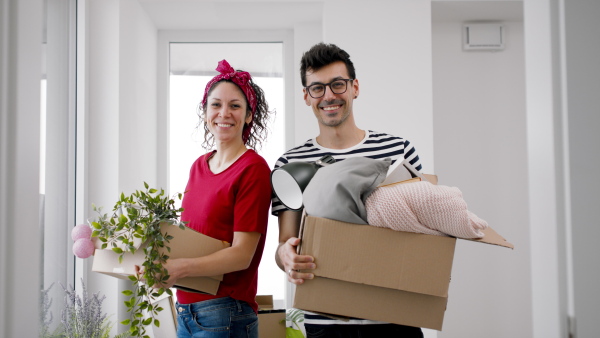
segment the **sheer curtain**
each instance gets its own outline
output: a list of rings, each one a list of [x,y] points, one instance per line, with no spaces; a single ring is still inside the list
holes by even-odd
[[[39,171],[40,89],[42,49],[43,0],[0,0],[0,277],[0,337],[34,337],[38,335],[37,315],[40,281],[40,260]]]

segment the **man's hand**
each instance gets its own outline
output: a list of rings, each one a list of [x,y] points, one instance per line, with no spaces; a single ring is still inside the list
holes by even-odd
[[[279,260],[287,275],[288,281],[298,285],[303,284],[305,279],[314,279],[314,274],[309,272],[301,272],[298,270],[311,270],[316,268],[314,261],[314,257],[306,255],[297,255],[297,247],[300,243],[300,239],[296,237],[291,237],[286,242],[280,243],[277,252]]]

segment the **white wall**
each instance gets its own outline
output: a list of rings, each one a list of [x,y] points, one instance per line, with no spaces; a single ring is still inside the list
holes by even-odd
[[[523,24],[519,22],[504,22],[506,44],[504,50],[496,52],[482,51],[462,51],[462,22],[435,22],[433,28],[433,117],[436,172],[441,184],[458,187],[462,192],[470,210],[485,220],[498,232],[516,246],[514,251],[503,248],[458,240],[449,293],[449,301],[441,337],[531,337],[531,284],[529,251],[527,165]]]
[[[138,189],[143,189],[144,180],[154,187],[157,181],[157,131],[156,86],[157,30],[136,0],[90,0],[87,4],[87,40],[88,87],[86,100],[88,105],[86,138],[87,162],[86,180],[87,186],[86,194],[80,201],[88,208],[85,217],[96,217],[90,207],[92,203],[103,207],[105,212],[110,212],[121,192],[129,194]],[[117,291],[128,288],[129,282],[94,273],[87,273],[88,288],[90,292],[100,292],[107,295],[103,308],[117,323],[129,316]],[[91,268],[92,260],[86,260],[87,269]],[[115,325],[115,329],[124,330],[124,325]]]
[[[293,136],[286,139],[292,142],[286,145],[288,149],[300,144],[311,138],[315,137],[319,132],[318,126],[311,108],[307,106],[303,98],[303,89],[299,72],[300,63],[303,53],[308,50],[315,44],[323,41],[323,33],[322,22],[316,22],[300,22],[294,25],[294,59],[293,74],[294,78],[293,82],[294,88],[294,111],[289,115],[293,116],[293,124],[286,124],[287,132]]]
[[[590,173],[596,173],[600,165],[600,153],[597,148],[600,143],[600,70],[597,63],[600,58],[600,25],[597,20],[600,9],[600,1],[564,1],[564,31],[566,42],[564,46],[566,94],[567,98],[564,106],[567,119],[565,127],[568,133],[567,152],[567,177],[570,183],[570,200],[567,200],[573,242],[572,246],[573,260],[574,314],[577,320],[576,329],[577,337],[591,337],[598,336],[598,315],[600,311],[600,293],[597,288],[600,283],[600,269],[598,265],[600,250],[597,240],[600,234],[600,182],[597,178],[588,179]]]
[[[349,53],[355,66],[360,85],[360,96],[354,103],[355,118],[359,127],[401,136],[411,141],[419,153],[425,172],[434,172],[433,159],[432,96],[431,61],[431,5],[429,1],[413,0],[394,2],[381,0],[371,1],[352,0],[352,1],[333,0],[325,2],[323,18],[323,37],[325,42],[334,43]],[[365,15],[365,13],[376,13],[376,15]]]
[[[157,133],[164,133],[164,128],[159,128],[157,118],[158,114],[157,109],[157,29],[136,0],[122,0],[119,20],[120,30],[119,49],[120,63],[119,82],[120,88],[129,90],[121,90],[119,100],[119,112],[127,112],[120,115],[119,135],[121,148],[119,154],[121,167],[120,178],[120,189],[131,192],[137,189],[143,189],[143,181],[147,182],[152,187],[157,188],[157,166],[161,163],[157,158]]]
[[[560,120],[560,52],[558,34],[558,16],[556,12],[557,0],[524,2],[526,59],[527,125],[529,212],[529,230],[531,234],[531,267],[532,289],[531,293],[533,337],[567,337],[567,305],[566,266],[564,206],[561,202],[564,192],[564,184],[560,176],[562,152],[560,134],[561,125]]]

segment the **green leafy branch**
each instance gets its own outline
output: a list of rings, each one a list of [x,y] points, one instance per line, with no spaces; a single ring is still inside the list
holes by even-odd
[[[119,262],[122,262],[123,256],[128,253],[133,254],[142,247],[146,258],[140,268],[140,274],[128,277],[133,283],[133,290],[126,290],[121,293],[131,298],[123,302],[131,313],[131,318],[120,323],[130,326],[129,333],[135,337],[149,337],[146,333],[146,326],[153,324],[159,328],[160,323],[156,316],[163,308],[154,304],[154,300],[166,293],[172,296],[171,289],[161,287],[169,278],[168,272],[163,266],[169,257],[170,249],[167,244],[173,237],[166,233],[161,232],[161,226],[165,224],[172,224],[184,229],[184,223],[178,219],[184,208],[176,208],[174,199],[166,196],[164,191],[151,188],[144,182],[145,191],[136,191],[128,197],[122,193],[110,216],[101,212],[101,208],[91,205],[99,215],[96,221],[90,222],[93,228],[92,237],[97,237],[102,243],[102,249],[110,248],[114,252],[119,254]],[[177,198],[182,199],[182,194],[178,193]],[[144,311],[150,316],[144,318]]]
[[[286,320],[291,322],[292,324],[292,329],[295,325],[300,331],[300,328],[299,323],[303,323],[304,321],[304,311],[299,309],[293,308],[286,310]]]

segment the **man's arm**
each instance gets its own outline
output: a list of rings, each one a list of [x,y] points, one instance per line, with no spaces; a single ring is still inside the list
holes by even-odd
[[[275,258],[278,266],[287,273],[288,281],[297,284],[302,284],[305,279],[311,279],[315,276],[311,273],[301,273],[296,270],[302,270],[313,269],[317,266],[314,263],[314,257],[305,255],[297,255],[296,250],[300,242],[298,237],[301,218],[301,212],[288,210],[279,212],[278,218],[279,220],[279,245],[276,251]]]

